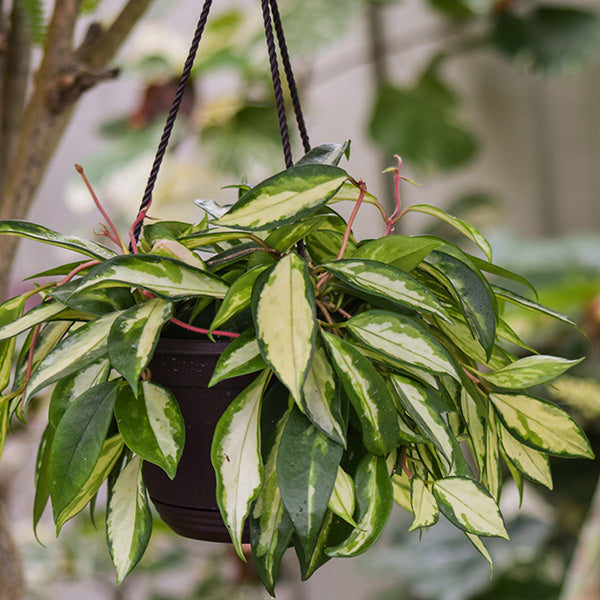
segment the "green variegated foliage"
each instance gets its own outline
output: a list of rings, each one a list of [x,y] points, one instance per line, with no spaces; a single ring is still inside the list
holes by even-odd
[[[491,245],[476,228],[433,207],[418,205],[408,208],[453,225],[476,255],[434,236],[389,235],[359,242],[351,232],[362,201],[378,207],[389,229],[407,210],[388,217],[376,198],[338,166],[346,147],[327,145],[308,153],[299,164],[240,192],[239,200],[226,210],[204,200],[198,204],[206,213],[197,225],[156,221],[146,227],[134,253],[61,234],[28,222],[0,221],[0,235],[14,235],[68,248],[84,257],[40,275],[60,279],[0,304],[0,449],[14,417],[22,417],[34,396],[55,383],[37,462],[34,524],[50,499],[58,529],[94,499],[103,482],[108,486],[107,539],[120,582],[140,559],[150,538],[151,523],[140,461],[153,462],[174,478],[183,449],[186,427],[172,392],[152,382],[148,367],[160,336],[232,339],[218,361],[209,385],[244,375],[251,379],[217,424],[211,447],[217,481],[216,500],[237,551],[242,556],[242,533],[248,521],[253,555],[266,588],[273,594],[283,554],[294,546],[304,579],[331,558],[353,556],[368,550],[382,534],[394,502],[414,515],[411,530],[435,526],[440,514],[465,533],[488,562],[490,557],[480,537],[507,535],[498,505],[507,471],[522,489],[522,477],[552,488],[548,455],[593,457],[587,439],[571,416],[545,398],[542,386],[580,362],[536,353],[521,340],[502,315],[505,301],[576,327],[569,319],[502,285],[531,287],[522,277],[492,263]],[[349,223],[331,208],[341,201],[356,205]],[[42,302],[24,312],[25,301],[35,294]]]

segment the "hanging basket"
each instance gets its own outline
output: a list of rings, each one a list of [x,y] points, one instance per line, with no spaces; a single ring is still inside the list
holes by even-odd
[[[171,391],[178,401],[186,426],[186,439],[184,449],[175,477],[172,481],[161,468],[146,461],[143,468],[144,479],[151,499],[162,520],[177,534],[190,538],[216,542],[230,542],[231,538],[221,516],[216,499],[216,480],[211,461],[211,443],[217,422],[229,404],[250,382],[252,378],[248,376],[225,380],[210,388],[208,384],[219,356],[228,343],[192,340],[162,339],[158,345],[150,365],[153,381],[162,385]],[[243,542],[249,542],[249,535],[246,529]]]

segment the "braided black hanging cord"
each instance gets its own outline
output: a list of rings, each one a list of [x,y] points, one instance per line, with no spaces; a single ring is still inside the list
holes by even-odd
[[[261,0],[265,33],[270,67],[275,97],[278,118],[286,167],[289,168],[293,166],[293,161],[284,99],[279,70],[277,55],[276,44],[273,31],[269,0]]]
[[[133,235],[137,243],[143,224],[143,219],[140,218],[150,205],[153,191],[163,159],[166,153],[167,148],[177,115],[185,90],[189,80],[200,41],[209,16],[212,0],[205,0],[190,48],[168,116],[162,134],[150,173],[140,207],[133,232]]]
[[[291,64],[278,5],[276,0],[270,0],[270,5],[273,19],[273,23],[277,37],[283,66],[285,73],[299,133],[301,138],[305,153],[310,152],[311,146],[301,106],[297,87]]]

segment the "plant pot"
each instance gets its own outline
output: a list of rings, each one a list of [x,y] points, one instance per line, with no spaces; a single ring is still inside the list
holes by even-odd
[[[184,449],[175,478],[171,480],[162,469],[148,462],[144,463],[143,474],[149,495],[161,518],[174,532],[185,537],[216,542],[232,542],[216,503],[216,480],[210,457],[212,439],[217,422],[229,404],[252,380],[248,376],[225,380],[210,388],[208,384],[217,361],[228,342],[219,342],[173,339],[161,339],[149,365],[153,381],[169,389],[177,399],[186,425],[186,437]],[[249,533],[244,531],[244,542],[249,542]]]

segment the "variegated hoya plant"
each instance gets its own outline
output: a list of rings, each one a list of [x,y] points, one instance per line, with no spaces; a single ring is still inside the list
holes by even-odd
[[[310,152],[294,166],[253,187],[241,186],[238,202],[226,208],[198,200],[205,213],[199,224],[152,221],[128,249],[109,219],[102,231],[119,249],[59,233],[25,221],[0,221],[0,232],[69,248],[86,258],[37,275],[52,280],[0,305],[0,442],[14,417],[23,419],[32,398],[54,383],[37,463],[34,525],[38,522],[50,498],[57,530],[94,500],[102,483],[107,482],[106,536],[119,583],[139,561],[150,539],[152,520],[141,470],[142,460],[157,464],[173,478],[183,448],[185,427],[175,398],[152,380],[147,367],[160,335],[171,335],[179,328],[205,338],[231,339],[217,365],[210,386],[227,378],[256,373],[252,382],[231,404],[217,425],[212,445],[218,503],[235,547],[242,558],[242,531],[249,521],[253,558],[266,588],[272,595],[283,554],[293,545],[305,579],[330,558],[354,556],[366,551],[381,535],[395,502],[415,516],[411,529],[429,528],[443,515],[462,531],[492,565],[482,537],[508,537],[498,503],[506,470],[522,492],[523,477],[552,488],[548,456],[593,457],[590,445],[577,424],[559,407],[539,397],[539,388],[580,361],[537,354],[520,339],[502,316],[506,302],[573,325],[569,319],[506,287],[531,287],[524,278],[493,264],[489,242],[471,225],[428,205],[399,206],[400,163],[394,170],[397,206],[390,216],[366,187],[338,166],[347,146],[325,145]],[[443,219],[477,247],[477,256],[434,236],[391,235],[395,224],[410,210]],[[362,204],[372,204],[386,222],[386,236],[358,242],[352,235],[352,226]],[[339,201],[354,203],[346,222],[332,207]],[[34,295],[41,301],[24,313],[25,302]]]

